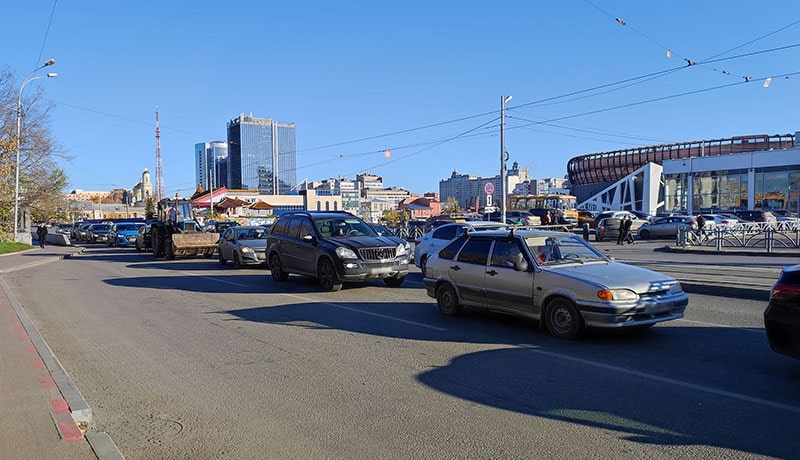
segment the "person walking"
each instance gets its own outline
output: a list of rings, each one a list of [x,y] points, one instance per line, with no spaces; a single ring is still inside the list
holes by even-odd
[[[625,221],[624,225],[625,231],[625,237],[624,241],[629,244],[636,244],[636,242],[632,232],[632,217],[628,216]]]
[[[37,229],[37,235],[39,243],[40,248],[44,249],[45,247],[46,238],[48,233],[48,230],[45,224],[45,222],[40,222],[40,223]]]
[[[705,220],[701,214],[697,214],[696,216],[697,228],[697,232],[698,240],[702,242],[705,238],[704,231],[705,224]]]
[[[617,245],[622,245],[626,238],[626,222],[629,217],[619,217],[618,232]]]

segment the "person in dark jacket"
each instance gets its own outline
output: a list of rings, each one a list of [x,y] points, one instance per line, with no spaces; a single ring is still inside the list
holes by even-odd
[[[46,238],[48,233],[48,230],[44,222],[40,222],[40,223],[37,229],[37,235],[40,247],[40,248],[44,249],[45,247]]]

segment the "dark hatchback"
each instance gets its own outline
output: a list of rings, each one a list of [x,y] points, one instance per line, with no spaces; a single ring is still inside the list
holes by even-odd
[[[769,304],[764,313],[765,330],[770,347],[777,352],[800,360],[800,265],[784,267],[776,283],[772,287]]]
[[[285,282],[291,274],[305,275],[317,278],[323,290],[336,292],[346,282],[382,279],[387,286],[401,286],[408,272],[411,252],[409,242],[394,236],[380,236],[363,220],[347,212],[323,212],[306,211],[282,214],[272,226],[267,241],[267,258],[273,280],[277,282]]]

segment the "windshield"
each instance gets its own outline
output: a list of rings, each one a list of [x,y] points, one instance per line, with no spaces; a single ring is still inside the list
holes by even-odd
[[[581,263],[594,260],[607,260],[606,256],[577,236],[566,234],[555,234],[551,236],[539,235],[525,237],[526,244],[536,260],[541,265],[550,265],[576,262]]]
[[[117,225],[116,228],[117,231],[136,231],[138,230],[138,226],[134,224],[124,224],[120,225]]]
[[[332,237],[365,236],[377,236],[370,226],[360,219],[354,217],[352,218],[341,218],[319,219],[315,221],[315,226],[321,237],[325,238]]]
[[[250,229],[237,229],[237,239],[242,240],[263,240],[267,239],[268,232],[266,228],[254,228]]]

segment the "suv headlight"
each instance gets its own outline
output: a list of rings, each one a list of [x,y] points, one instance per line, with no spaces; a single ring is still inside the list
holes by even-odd
[[[597,296],[601,299],[608,301],[616,300],[619,301],[633,301],[638,300],[639,296],[633,291],[626,289],[609,289],[603,290],[597,292]]]
[[[253,249],[247,246],[241,246],[241,252],[244,253],[250,253],[254,252]]]
[[[335,251],[336,255],[341,259],[358,259],[357,255],[352,249],[345,247],[337,247]]]
[[[399,244],[396,249],[396,253],[398,256],[401,255],[407,254],[410,250],[410,246],[408,242],[404,242],[404,243]]]

